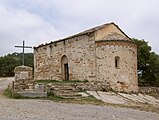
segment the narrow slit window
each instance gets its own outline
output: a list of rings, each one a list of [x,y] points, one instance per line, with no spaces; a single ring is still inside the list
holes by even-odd
[[[115,59],[115,68],[119,68],[120,62],[120,57],[116,56]]]

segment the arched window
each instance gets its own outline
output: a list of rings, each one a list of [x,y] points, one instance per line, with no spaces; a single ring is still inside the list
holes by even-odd
[[[115,68],[120,68],[120,58],[121,57],[117,56],[115,58]]]

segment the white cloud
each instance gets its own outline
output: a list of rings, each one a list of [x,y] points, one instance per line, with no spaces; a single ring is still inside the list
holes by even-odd
[[[16,44],[20,44],[24,38],[28,44],[33,46],[38,45],[42,43],[49,42],[50,39],[54,39],[59,38],[73,34],[94,26],[113,21],[118,24],[125,33],[132,37],[148,40],[150,44],[155,52],[159,53],[158,45],[159,43],[157,39],[159,38],[159,34],[157,33],[159,30],[159,10],[158,6],[159,2],[158,0],[139,0],[141,1],[135,0],[132,1],[124,0],[79,0],[26,0],[0,0],[0,32],[1,42],[3,45],[0,44],[1,52],[2,51],[6,51],[2,53],[5,54],[8,52],[11,52],[15,50],[14,46],[16,42]],[[8,48],[8,50],[4,50],[4,46],[9,44],[6,43],[10,43],[10,46],[13,46],[12,49]],[[0,56],[2,54],[0,51]]]
[[[44,42],[49,42],[50,39],[57,38],[61,35],[59,31],[57,31],[55,27],[51,24],[48,22],[43,20],[40,16],[36,14],[30,13],[24,9],[7,9],[2,6],[0,6],[0,29],[1,44],[0,45],[1,51],[5,51],[0,53],[2,55],[7,54],[5,53],[13,52],[17,50],[18,49],[14,48],[14,45],[21,44],[22,42],[22,40],[26,40],[27,43],[33,46],[34,46]]]

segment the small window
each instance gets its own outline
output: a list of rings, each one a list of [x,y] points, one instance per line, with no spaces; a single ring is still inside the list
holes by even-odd
[[[116,56],[115,59],[115,68],[119,68],[120,62],[120,57]]]

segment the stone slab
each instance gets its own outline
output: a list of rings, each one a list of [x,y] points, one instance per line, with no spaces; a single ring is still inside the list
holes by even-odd
[[[43,92],[29,91],[21,91],[16,93],[18,93],[18,94],[24,97],[34,97],[32,98],[39,97],[47,97],[47,92]]]
[[[157,99],[151,96],[147,95],[140,94],[136,95],[138,94],[134,94],[118,93],[110,92],[94,91],[87,91],[88,94],[93,95],[96,99],[101,100],[107,103],[116,104],[129,104],[133,102],[134,103],[143,103],[153,105],[159,105],[159,99]]]
[[[20,79],[25,79],[23,80],[28,79],[28,72],[23,71],[21,72],[20,73]]]
[[[90,96],[86,93],[82,92],[78,92],[79,95],[82,95],[82,97],[87,97]]]
[[[98,95],[99,94],[95,91],[86,91],[88,94],[94,96],[96,99],[101,100],[103,99]]]
[[[127,104],[128,101],[122,97],[117,95],[118,94],[116,94],[112,92],[106,92],[98,91],[97,94],[101,96],[99,97],[103,98],[101,100],[108,103],[119,104]]]
[[[44,92],[45,90],[45,85],[41,84],[43,83],[39,83],[35,85],[35,91],[38,92]]]

